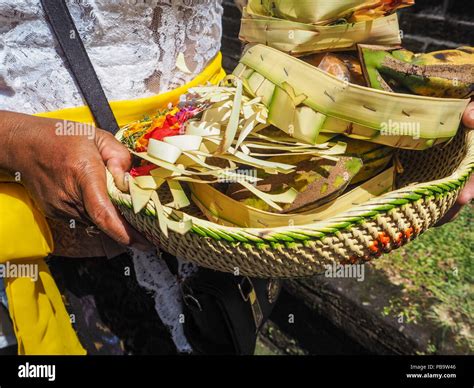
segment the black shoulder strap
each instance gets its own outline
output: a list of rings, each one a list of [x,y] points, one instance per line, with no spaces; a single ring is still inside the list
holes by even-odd
[[[41,0],[41,2],[49,23],[62,49],[67,60],[67,63],[95,119],[96,123],[100,128],[108,131],[114,134],[119,130],[118,125],[93,67],[67,7],[64,0]],[[178,263],[174,257],[168,255],[165,261],[173,274],[176,275]]]
[[[95,119],[97,126],[114,134],[119,130],[118,125],[93,67],[64,0],[41,0],[42,5],[50,25],[63,51],[71,71],[81,92],[89,107]]]

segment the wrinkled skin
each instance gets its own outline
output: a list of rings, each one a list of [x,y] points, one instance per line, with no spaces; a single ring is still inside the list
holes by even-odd
[[[126,222],[111,202],[107,194],[105,169],[105,165],[113,175],[117,186],[122,189],[128,189],[124,177],[131,164],[131,157],[128,151],[108,132],[96,128],[94,136],[81,135],[67,136],[56,134],[56,125],[59,120],[42,118],[16,113],[0,111],[0,136],[4,145],[3,152],[0,156],[0,168],[12,174],[20,173],[22,183],[38,206],[48,218],[68,221],[72,219],[86,225],[95,225],[120,244],[144,249],[149,245],[144,238]]]

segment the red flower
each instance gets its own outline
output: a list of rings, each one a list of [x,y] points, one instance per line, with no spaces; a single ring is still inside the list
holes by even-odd
[[[150,139],[163,140],[164,137],[178,135],[179,133],[179,127],[178,129],[166,128],[162,127],[164,128],[156,128],[146,135],[145,136],[146,139]]]
[[[167,123],[170,127],[176,124],[177,122],[178,124],[178,121],[176,117],[171,115],[167,115],[166,118],[166,122],[165,126]]]
[[[130,171],[130,175],[135,178],[136,177],[141,176],[150,175],[150,171],[157,168],[157,166],[153,164],[148,164],[132,168]]]
[[[167,115],[165,121],[162,126],[154,128],[154,129],[145,135],[145,139],[150,139],[163,140],[164,137],[171,136],[180,135],[180,124],[177,119],[177,118],[171,115]]]

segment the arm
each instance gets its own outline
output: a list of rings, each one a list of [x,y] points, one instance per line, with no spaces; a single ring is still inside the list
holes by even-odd
[[[0,136],[3,146],[0,156],[0,169],[13,175],[19,173],[21,182],[39,207],[47,217],[54,219],[74,219],[87,225],[94,224],[116,241],[124,245],[137,245],[141,247],[147,242],[124,219],[113,205],[108,196],[106,186],[105,165],[114,176],[119,188],[126,189],[125,172],[130,168],[131,158],[128,152],[111,134],[96,128],[88,135],[62,135],[56,130],[66,122],[42,118],[0,110]]]

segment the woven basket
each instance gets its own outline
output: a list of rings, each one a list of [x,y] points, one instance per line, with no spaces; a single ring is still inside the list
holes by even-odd
[[[399,247],[412,240],[438,222],[455,201],[460,191],[474,169],[474,131],[459,130],[457,136],[449,143],[423,151],[398,150],[398,158],[404,171],[398,175],[396,184],[398,189],[355,207],[325,221],[302,226],[284,227],[270,229],[227,227],[206,221],[202,221],[184,236],[171,231],[166,238],[159,228],[153,203],[138,214],[133,213],[130,195],[117,190],[109,173],[108,184],[110,197],[130,223],[161,249],[202,266],[226,272],[234,272],[237,268],[241,274],[257,277],[289,278],[310,276],[324,271],[326,265],[334,263],[358,263],[370,260]],[[191,216],[201,220],[205,218],[196,206],[192,205],[185,212]],[[160,191],[160,197],[167,194]]]

